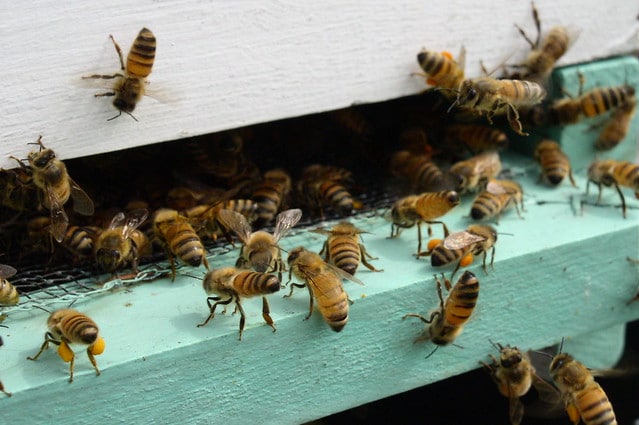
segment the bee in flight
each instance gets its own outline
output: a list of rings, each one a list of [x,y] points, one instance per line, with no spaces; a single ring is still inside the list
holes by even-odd
[[[119,110],[119,114],[109,119],[112,120],[120,116],[123,112],[129,115],[135,120],[138,121],[132,114],[137,104],[141,99],[145,92],[145,85],[148,84],[146,78],[150,75],[155,58],[156,44],[156,39],[153,33],[147,28],[142,28],[136,38],[127,56],[126,67],[124,62],[121,48],[112,35],[109,36],[114,45],[119,58],[122,72],[110,75],[94,75],[83,77],[85,79],[119,79],[112,91],[95,94],[96,98],[105,96],[109,97],[114,96],[113,104],[115,108]]]
[[[319,311],[325,321],[333,331],[340,332],[345,326],[348,320],[349,308],[349,300],[342,283],[342,279],[347,279],[359,284],[364,285],[359,279],[344,271],[323,261],[319,255],[302,247],[298,247],[290,251],[287,260],[289,267],[289,281],[292,273],[305,283],[301,284],[291,283],[290,293],[284,297],[291,297],[295,287],[300,288],[306,287],[309,292],[310,305],[308,314],[304,319],[307,320],[312,316],[314,300],[317,302]]]
[[[16,274],[17,270],[13,267],[8,265],[0,264],[0,305],[9,306],[17,305],[19,302],[19,294],[17,290],[14,285],[9,282],[8,279]]]
[[[514,74],[510,78],[533,81],[541,83],[545,82],[552,71],[556,63],[566,52],[578,36],[578,32],[572,28],[564,26],[556,26],[551,28],[542,40],[541,37],[541,21],[537,10],[533,2],[532,7],[532,12],[537,32],[537,36],[534,42],[531,40],[523,29],[517,25],[515,26],[526,41],[531,47],[531,51],[524,63],[517,65],[513,65],[510,67],[523,69],[523,72]]]
[[[530,81],[518,80],[500,80],[489,77],[474,78],[465,80],[461,84],[455,102],[451,105],[451,109],[455,106],[473,111],[480,114],[486,113],[486,117],[489,123],[493,124],[492,117],[498,114],[505,113],[511,128],[518,134],[527,136],[519,119],[518,107],[535,105],[541,102],[546,96],[546,90],[538,84]]]
[[[576,424],[582,421],[587,425],[617,425],[616,417],[612,406],[606,394],[600,385],[595,380],[590,370],[567,353],[562,353],[560,348],[559,353],[551,360],[549,372],[563,399],[566,411],[572,423]]]
[[[235,233],[243,244],[235,267],[243,268],[251,267],[260,272],[278,272],[281,281],[281,273],[286,269],[281,259],[280,250],[278,243],[302,217],[302,211],[298,209],[290,209],[282,212],[277,215],[275,227],[272,234],[262,230],[254,232],[244,216],[232,210],[222,210],[218,213],[222,224]]]
[[[356,227],[351,223],[344,221],[335,225],[331,230],[319,229],[312,230],[312,232],[327,235],[327,239],[324,243],[319,255],[325,254],[325,261],[330,263],[348,273],[354,275],[360,263],[360,262],[370,270],[376,272],[383,271],[377,269],[367,261],[367,258],[374,259],[366,250],[364,246],[360,241],[359,235],[366,232]]]
[[[460,85],[464,78],[465,59],[466,53],[465,49],[462,45],[457,61],[453,57],[451,53],[447,52],[436,52],[424,49],[417,55],[417,61],[425,74],[412,74],[425,77],[428,84],[432,86],[450,89],[457,89]]]
[[[69,344],[75,343],[79,344],[88,345],[87,352],[88,357],[93,366],[96,371],[96,375],[101,375],[94,356],[102,354],[105,348],[105,340],[100,336],[98,327],[94,321],[86,315],[75,310],[71,309],[60,309],[51,313],[48,319],[47,324],[49,329],[45,334],[44,341],[38,353],[34,356],[27,357],[28,360],[36,361],[44,351],[49,348],[50,343],[58,346],[58,354],[64,362],[70,362],[70,377],[69,382],[73,382],[75,355]]]
[[[486,271],[487,250],[492,250],[490,266],[493,266],[495,248],[494,246],[497,240],[497,232],[492,226],[475,224],[468,226],[467,230],[451,233],[444,240],[438,239],[432,239],[428,245],[428,251],[422,254],[422,256],[431,256],[431,266],[438,267],[447,265],[456,262],[456,265],[451,275],[452,280],[460,267],[465,267],[471,264],[474,260],[474,256],[483,254],[483,263],[482,268]]]
[[[14,158],[22,168],[29,170],[32,175],[33,184],[39,189],[42,195],[41,204],[46,208],[50,210],[51,220],[50,230],[52,235],[58,242],[62,242],[65,236],[69,221],[67,214],[64,210],[64,205],[72,197],[74,210],[80,214],[89,216],[94,214],[94,206],[92,201],[89,197],[73,180],[68,173],[65,164],[57,158],[54,151],[43,146],[40,135],[36,143],[40,146],[39,151],[35,151],[28,154],[28,166],[18,159]]]
[[[517,182],[510,180],[504,180],[490,179],[485,190],[479,193],[473,202],[470,214],[473,219],[477,220],[481,220],[495,217],[495,221],[498,223],[500,215],[503,211],[514,206],[518,215],[521,219],[520,208],[524,211],[523,198],[523,190]]]
[[[465,324],[469,319],[475,308],[479,294],[479,281],[471,271],[465,271],[464,273],[451,289],[451,283],[447,278],[442,281],[435,275],[439,300],[439,308],[432,312],[428,318],[416,313],[407,314],[402,318],[415,317],[428,325],[414,342],[430,340],[438,346],[426,357],[428,358],[436,351],[438,347],[450,344],[457,338],[462,331]],[[446,286],[449,294],[445,301],[442,294],[442,283]]]
[[[135,209],[126,214],[122,212],[117,213],[113,218],[108,228],[100,233],[95,244],[95,256],[98,263],[104,270],[113,273],[127,263],[130,263],[134,273],[137,273],[138,256],[140,251],[146,248],[149,241],[145,234],[136,229],[148,218],[148,211],[145,209]]]
[[[215,310],[218,305],[224,305],[224,313],[228,304],[235,302],[235,310],[240,312],[239,338],[241,341],[246,318],[241,302],[241,298],[246,298],[262,295],[262,315],[265,321],[275,332],[276,328],[270,314],[270,309],[266,295],[279,291],[281,287],[280,280],[275,276],[267,273],[242,270],[232,266],[208,271],[203,280],[203,287],[206,293],[210,295],[207,299],[207,303],[210,313],[206,320],[196,327],[202,327],[215,317]]]
[[[598,193],[597,204],[600,204],[602,190],[602,186],[610,187],[614,186],[620,197],[622,205],[622,213],[624,218],[626,218],[626,205],[625,198],[619,186],[629,187],[635,192],[635,196],[639,199],[639,165],[627,161],[605,160],[596,160],[589,165],[588,174],[588,181],[586,189],[586,195],[588,195],[589,184],[592,182],[597,185],[599,191]]]
[[[540,180],[544,177],[551,185],[556,186],[560,184],[567,175],[573,187],[577,187],[572,175],[570,161],[567,155],[561,149],[560,145],[555,141],[548,139],[543,139],[536,147],[534,155],[541,168]]]
[[[519,425],[523,419],[524,411],[524,406],[520,399],[528,393],[532,385],[537,391],[541,400],[550,404],[555,404],[558,400],[559,395],[557,390],[547,382],[538,376],[528,354],[515,347],[505,346],[492,343],[499,351],[499,360],[490,354],[491,364],[480,362],[485,370],[490,374],[500,393],[509,399],[509,416],[511,425]]]
[[[603,151],[610,150],[617,146],[626,136],[630,127],[630,124],[634,115],[637,103],[636,97],[633,95],[628,98],[626,102],[616,108],[612,115],[606,123],[604,128],[601,132],[595,144],[595,149]]]
[[[457,192],[453,191],[441,191],[439,192],[427,192],[417,195],[409,195],[396,201],[391,208],[389,214],[389,218],[391,222],[391,233],[389,238],[395,238],[399,236],[402,229],[412,227],[417,225],[418,233],[418,246],[416,256],[420,256],[422,243],[421,224],[428,223],[428,234],[431,235],[431,224],[441,224],[444,232],[444,236],[448,236],[449,232],[444,222],[434,220],[444,215],[460,203],[460,198]]]

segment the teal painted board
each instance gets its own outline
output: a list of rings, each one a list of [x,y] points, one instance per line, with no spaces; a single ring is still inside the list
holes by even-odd
[[[559,142],[570,159],[573,169],[578,170],[586,169],[595,158],[635,161],[637,148],[639,141],[639,114],[634,113],[626,137],[616,147],[608,151],[596,151],[594,144],[612,113],[609,112],[600,116],[589,118],[583,118],[578,122],[573,124],[538,127],[525,126],[525,130],[530,132],[530,136],[524,137],[507,130],[512,141],[510,145],[514,150],[528,155],[532,155],[538,142],[543,138],[549,138]],[[552,102],[570,96],[576,98],[579,93],[579,72],[584,76],[583,91],[599,88],[629,85],[639,92],[639,58],[632,56],[620,56],[581,64],[559,67],[554,70],[548,84],[548,97],[544,104],[546,112]]]
[[[620,144],[608,151],[597,151],[594,146],[607,121],[611,116],[611,111],[606,114],[591,118],[584,118],[578,123],[569,125],[552,127],[548,130],[551,138],[561,141],[562,148],[569,157],[574,169],[579,170],[587,168],[594,158],[622,160],[635,162],[636,158],[637,145],[639,141],[639,114],[635,113],[630,123],[627,135]],[[583,92],[598,88],[628,85],[634,88],[635,92],[639,92],[639,59],[631,56],[624,56],[583,64],[573,65],[559,68],[553,72],[553,90],[555,99],[566,97],[560,93],[560,87],[576,97],[579,92],[579,72],[584,76]]]
[[[555,189],[537,183],[538,172],[533,159],[514,155],[504,162],[525,188],[525,211],[519,219],[514,211],[505,212],[499,221],[495,266],[485,275],[477,259],[470,269],[477,274],[481,287],[477,309],[455,342],[462,347],[441,347],[430,359],[424,358],[434,347],[430,342],[413,344],[425,325],[416,319],[401,320],[406,313],[426,314],[438,304],[433,274],[452,269],[434,269],[426,258],[415,259],[416,229],[405,229],[398,239],[387,240],[391,228],[382,211],[353,218],[353,223],[372,234],[363,235],[368,252],[380,258],[371,262],[385,271],[376,274],[362,267],[356,273],[366,286],[345,282],[345,288],[353,302],[348,323],[340,334],[330,330],[316,310],[307,321],[308,293],[298,289],[291,298],[282,298],[288,288],[270,296],[271,314],[278,329],[275,333],[263,322],[259,298],[242,302],[248,318],[243,341],[238,341],[239,316],[218,314],[206,327],[196,328],[209,314],[201,283],[204,268],[180,267],[175,283],[167,279],[118,288],[79,300],[73,305],[96,320],[107,343],[104,354],[96,358],[103,374],[97,378],[82,349],[78,349],[75,382],[68,384],[68,364],[63,363],[52,348],[35,363],[24,359],[36,353],[42,341],[47,314],[39,310],[7,310],[6,329],[1,330],[5,345],[0,350],[0,378],[14,397],[0,399],[4,419],[11,424],[50,423],[50,418],[63,418],[67,424],[95,421],[154,422],[211,423],[301,423],[437,381],[476,368],[494,349],[488,340],[535,350],[558,342],[564,337],[587,366],[613,365],[623,348],[622,324],[639,318],[639,303],[626,305],[639,286],[639,268],[625,257],[639,258],[639,203],[624,189],[629,206],[627,220],[622,218],[616,191],[605,189],[601,206],[580,205],[586,183],[583,171],[576,174],[578,189],[565,182]],[[318,252],[325,237],[299,228],[280,242],[286,252],[299,245]],[[471,223],[468,217],[472,197],[464,197],[461,205],[443,218],[451,231],[462,230]],[[234,264],[237,250],[208,258],[213,268]],[[587,349],[593,337],[607,334],[606,345],[589,354]],[[435,237],[441,236],[441,227],[433,226]],[[69,304],[65,301],[51,307],[58,308]]]

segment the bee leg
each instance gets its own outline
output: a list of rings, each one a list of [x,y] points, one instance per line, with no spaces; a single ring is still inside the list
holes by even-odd
[[[291,297],[294,289],[294,287],[301,288],[308,286],[304,284],[300,284],[292,283],[290,286],[290,291],[288,295],[285,295],[282,297],[286,298]]]
[[[202,258],[202,262],[206,269],[209,270],[210,270],[209,264],[207,259],[206,256],[203,256]]]
[[[13,396],[11,395],[13,394],[5,390],[4,386],[0,380],[0,391],[9,397]]]
[[[419,259],[421,251],[422,242],[421,223],[422,222],[418,222],[417,224],[418,234],[418,245],[417,249],[416,258],[418,258]],[[430,232],[430,225],[428,228]]]
[[[569,179],[571,183],[572,186],[576,188],[579,187],[576,184],[572,174],[572,172],[570,168],[568,172]]]
[[[523,127],[519,119],[519,114],[516,108],[512,104],[508,103],[506,105],[506,113],[507,119],[512,129],[519,135],[528,136],[529,134],[522,131]]]
[[[308,320],[311,316],[313,312],[313,304],[314,300],[312,291],[309,285],[306,285],[307,288],[309,293],[309,312],[307,316],[306,316],[304,320]]]
[[[239,298],[236,298],[235,302],[236,306],[235,310],[237,311],[239,309],[241,317],[240,319],[239,330],[239,339],[241,342],[242,338],[243,332],[245,325],[245,313],[243,307],[241,306]]]
[[[125,69],[122,51],[118,43],[117,43],[112,35],[109,35],[110,38],[113,43],[116,50],[116,52],[118,55],[121,66],[121,70],[124,71]]]
[[[322,248],[318,254],[321,256],[321,255],[325,254],[325,258],[324,260],[325,262],[329,262],[329,253],[327,248],[328,244],[328,241],[325,241],[322,247]]]
[[[207,297],[207,305],[209,306],[210,312],[210,313],[207,319],[202,323],[197,325],[197,327],[201,327],[205,326],[208,322],[214,318],[215,314],[215,310],[218,304],[228,305],[231,302],[232,298],[228,298],[230,299],[221,302],[219,297]],[[217,301],[213,304],[211,304],[211,301]]]
[[[620,197],[621,201],[623,218],[627,218],[627,210],[625,200],[625,198],[619,186],[615,180],[614,182],[614,186],[618,193]]]
[[[419,319],[423,322],[429,324],[430,324],[432,320],[428,319],[421,315],[417,313],[411,313],[404,315],[402,318],[402,320],[406,319],[408,317],[415,317]]]
[[[379,259],[376,257],[374,257],[367,252],[363,244],[359,244],[361,261],[364,266],[365,266],[370,270],[374,272],[380,272],[384,270],[382,269],[377,269],[366,260],[367,257],[371,259]]]
[[[273,332],[277,331],[276,330],[273,319],[271,318],[270,313],[270,309],[267,298],[266,297],[262,297],[263,304],[262,309],[262,314],[263,318],[268,325],[273,329]]]
[[[33,361],[37,360],[42,353],[47,349],[49,348],[49,343],[59,344],[59,341],[53,339],[51,334],[49,332],[45,333],[45,338],[43,343],[39,351],[35,356],[30,356],[26,358],[29,360],[33,360]]]
[[[96,371],[96,376],[99,376],[101,373],[97,365],[97,362],[95,358],[93,353],[91,351],[92,347],[88,347],[90,348],[87,348],[87,354],[90,361]]]

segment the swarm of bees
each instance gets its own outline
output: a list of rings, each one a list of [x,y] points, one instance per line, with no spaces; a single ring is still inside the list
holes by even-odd
[[[28,154],[16,170],[0,170],[1,204],[16,214],[14,218],[3,215],[9,229],[19,228],[33,250],[52,257],[59,244],[74,262],[95,263],[102,272],[114,274],[129,267],[135,276],[145,258],[160,250],[167,257],[174,281],[178,273],[175,259],[193,268],[205,267],[202,286],[207,296],[208,317],[196,327],[204,327],[215,318],[216,311],[231,304],[240,315],[238,340],[242,339],[247,319],[242,300],[261,296],[263,321],[276,332],[267,297],[289,285],[288,299],[296,288],[307,288],[309,295],[308,321],[315,308],[333,332],[344,331],[352,302],[344,287],[344,279],[363,285],[364,273],[383,271],[368,261],[378,259],[367,252],[360,236],[369,232],[344,219],[361,208],[361,187],[376,186],[353,170],[365,168],[388,171],[384,176],[398,179],[401,189],[384,204],[391,229],[389,239],[398,239],[403,229],[417,227],[417,258],[430,257],[430,267],[453,267],[450,277],[434,275],[439,306],[427,316],[409,313],[428,325],[415,341],[430,341],[437,347],[454,344],[477,307],[480,280],[468,269],[454,282],[455,275],[481,254],[483,271],[493,264],[498,232],[491,224],[470,224],[465,230],[450,232],[444,220],[449,212],[473,195],[469,219],[498,221],[512,207],[521,219],[524,210],[523,186],[508,175],[499,155],[510,144],[507,130],[526,137],[524,111],[542,104],[547,95],[546,82],[556,63],[575,39],[566,27],[555,27],[541,40],[538,12],[532,5],[538,35],[534,42],[517,26],[532,50],[525,62],[510,67],[520,70],[501,79],[486,76],[468,79],[464,74],[465,48],[457,57],[424,49],[416,55],[428,84],[441,90],[436,108],[444,123],[427,130],[425,125],[400,137],[405,143],[387,146],[372,156],[372,166],[354,160],[347,166],[329,164],[310,156],[303,158],[287,168],[266,162],[263,169],[249,158],[260,156],[252,132],[230,132],[207,143],[187,142],[188,157],[155,185],[146,186],[142,175],[135,185],[124,179],[122,185],[137,187],[137,193],[109,194],[96,183],[87,185],[87,193],[72,179],[66,165],[38,139],[39,150]],[[571,421],[602,423],[591,419],[596,414],[614,423],[613,407],[585,367],[563,352],[554,357],[549,368],[553,383],[538,377],[528,355],[515,347],[496,345],[501,355],[489,364],[482,363],[509,402],[510,423],[520,424],[525,411],[520,400],[532,387],[564,402]],[[598,88],[550,103],[545,114],[549,124],[567,125],[612,111],[595,147],[610,150],[624,138],[637,104],[633,87],[626,86]],[[143,27],[129,51],[125,65],[119,44],[110,36],[120,60],[121,72],[111,75],[92,75],[84,78],[117,80],[112,90],[94,96],[113,96],[118,115],[131,114],[142,97],[155,59],[156,39],[151,31]],[[106,346],[93,319],[71,308],[51,312],[41,349],[29,360],[37,360],[51,344],[57,345],[60,358],[71,365],[69,382],[73,382],[75,356],[69,344],[83,344],[97,375],[101,375],[94,356],[102,354]],[[594,160],[588,170],[588,181],[598,186],[598,204],[604,187],[614,187],[621,200],[623,218],[628,214],[622,187],[629,187],[639,199],[639,165],[622,160]],[[534,159],[541,169],[540,179],[555,187],[567,178],[576,187],[569,159],[558,143],[546,138],[536,145]],[[318,227],[309,231],[327,237],[318,253],[300,245],[286,253],[279,243],[301,220],[303,216],[341,219],[331,228]],[[339,132],[352,132],[350,139],[371,141],[376,136],[365,114],[334,116]],[[241,245],[234,265],[210,269],[210,243],[232,243],[235,236]],[[0,264],[0,306],[19,305],[19,292],[9,281],[18,271],[12,266]],[[424,251],[421,224],[427,225],[429,239],[434,225],[442,225],[443,237],[429,240]],[[595,409],[583,400],[598,396],[603,402]],[[297,129],[291,123],[287,133],[306,135],[307,128]],[[504,117],[509,129],[496,128],[499,117]],[[254,133],[268,133],[268,128],[254,128]],[[74,213],[64,209],[71,199]],[[354,153],[362,148],[354,142]],[[281,280],[288,270],[288,282]],[[277,133],[271,141],[284,137]]]

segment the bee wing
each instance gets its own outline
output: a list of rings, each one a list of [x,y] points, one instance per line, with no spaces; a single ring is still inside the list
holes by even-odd
[[[71,196],[73,200],[73,207],[75,211],[83,215],[89,216],[94,214],[94,206],[93,202],[87,194],[82,190],[78,184],[69,177],[68,177],[71,189]]]
[[[465,46],[462,45],[460,49],[459,55],[456,61],[458,66],[461,70],[465,70],[466,51]]]
[[[47,185],[45,189],[49,202],[51,219],[50,230],[51,233],[58,242],[62,242],[65,236],[69,221],[68,217],[62,205],[52,189]]]
[[[560,393],[552,384],[540,377],[537,373],[532,373],[532,385],[539,396],[536,400],[527,404],[525,412],[526,416],[549,419],[563,417],[565,414],[565,406]]]
[[[113,218],[108,227],[108,229],[113,229],[120,226],[123,226],[125,222],[125,214],[122,212],[118,212]]]
[[[309,229],[310,232],[319,234],[324,235],[331,235],[332,233],[332,231],[321,227],[319,228],[313,229]]]
[[[9,265],[1,264],[0,265],[0,278],[4,279],[9,278],[13,276],[17,273],[17,270],[13,267]]]
[[[449,234],[449,236],[444,239],[443,244],[444,248],[449,249],[459,249],[464,248],[474,243],[484,241],[485,239],[484,237],[476,235],[466,231],[462,231]]]
[[[126,217],[126,223],[123,227],[122,235],[123,235],[125,239],[128,239],[135,230],[145,221],[148,216],[148,210],[144,208],[136,209],[129,212]]]
[[[524,406],[519,397],[513,396],[511,395],[509,398],[509,415],[511,424],[520,424],[523,418],[524,412]],[[510,392],[512,395],[513,391],[511,388]]]
[[[491,178],[488,183],[485,190],[490,193],[492,194],[499,195],[508,193],[508,191],[500,184],[495,180]]]
[[[356,283],[360,285],[365,286],[365,284],[359,279],[347,272],[331,264],[327,263],[324,264],[329,268],[342,279],[346,279]]]
[[[302,217],[302,213],[301,209],[289,209],[278,214],[276,219],[276,223],[273,235],[275,242],[279,241]]]
[[[219,211],[219,218],[223,225],[227,228],[232,230],[237,235],[240,240],[244,243],[248,240],[252,232],[251,227],[245,217],[236,211],[223,209]]]

